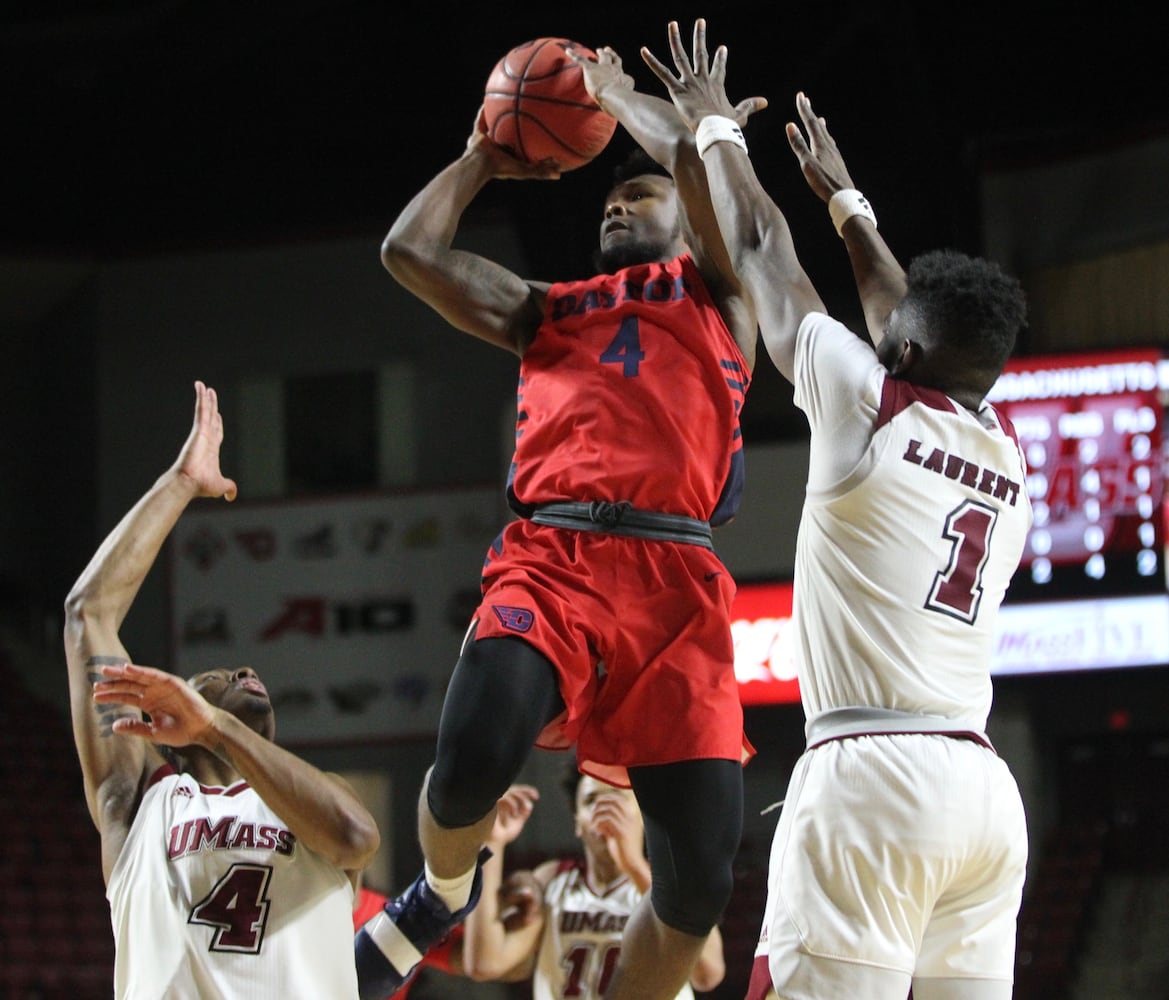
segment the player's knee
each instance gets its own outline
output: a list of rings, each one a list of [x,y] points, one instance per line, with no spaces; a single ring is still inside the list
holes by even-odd
[[[525,725],[509,725],[509,715],[501,710],[496,713],[467,715],[452,724],[444,719],[438,743],[436,759],[427,783],[427,803],[435,819],[441,826],[457,828],[471,825],[487,815],[517,776],[531,749],[532,739]]]
[[[710,865],[704,870],[689,872],[683,881],[673,875],[660,878],[655,874],[651,898],[655,913],[662,922],[673,929],[696,936],[705,937],[718,922],[730,900],[733,889],[733,873],[731,864]]]
[[[442,827],[461,828],[475,824],[488,814],[514,779],[510,768],[506,768],[495,758],[495,764],[491,763],[492,754],[486,753],[477,759],[474,767],[463,766],[457,759],[444,758],[440,755],[430,773],[426,788],[427,805],[436,822]]]
[[[471,825],[487,815],[521,770],[541,729],[563,708],[555,671],[544,656],[520,641],[503,638],[471,642],[460,657],[447,692],[440,724],[436,760],[428,782],[427,804],[439,825],[456,828]]]

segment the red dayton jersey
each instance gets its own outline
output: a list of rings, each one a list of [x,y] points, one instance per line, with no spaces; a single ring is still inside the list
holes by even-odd
[[[630,501],[636,508],[682,515],[719,524],[732,518],[742,495],[743,462],[739,415],[750,379],[747,364],[689,255],[668,262],[640,265],[584,281],[553,284],[548,290],[543,321],[522,360],[519,385],[516,448],[508,489],[519,509],[554,500]]]

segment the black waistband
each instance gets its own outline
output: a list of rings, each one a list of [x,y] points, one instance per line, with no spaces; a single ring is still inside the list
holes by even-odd
[[[600,532],[656,540],[693,544],[712,549],[712,530],[709,522],[678,515],[639,510],[626,501],[613,503],[608,501],[563,501],[537,505],[529,516],[531,521],[543,525],[578,530]]]

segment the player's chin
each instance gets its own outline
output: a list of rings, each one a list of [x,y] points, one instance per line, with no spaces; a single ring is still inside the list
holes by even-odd
[[[274,716],[274,709],[269,697],[265,694],[247,692],[230,706],[223,706],[252,729],[262,732],[269,727]]]
[[[253,711],[263,708],[270,711],[273,705],[266,690],[252,689],[239,689],[233,693],[232,702]]]
[[[611,221],[603,228],[600,241],[602,251],[617,247],[636,239],[634,232],[627,224]]]
[[[655,258],[654,248],[628,230],[615,230],[603,237],[594,262],[597,270],[603,273],[612,273],[627,267],[642,264]]]

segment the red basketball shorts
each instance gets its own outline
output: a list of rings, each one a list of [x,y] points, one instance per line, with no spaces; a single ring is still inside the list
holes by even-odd
[[[541,651],[558,671],[566,711],[540,734],[536,745],[549,750],[576,746],[580,770],[616,785],[628,786],[626,768],[708,758],[746,761],[754,753],[743,732],[743,715],[734,673],[729,611],[736,585],[715,552],[700,546],[549,527],[518,520],[508,525],[485,562],[482,601],[476,613],[476,639],[506,636],[522,639]]]

